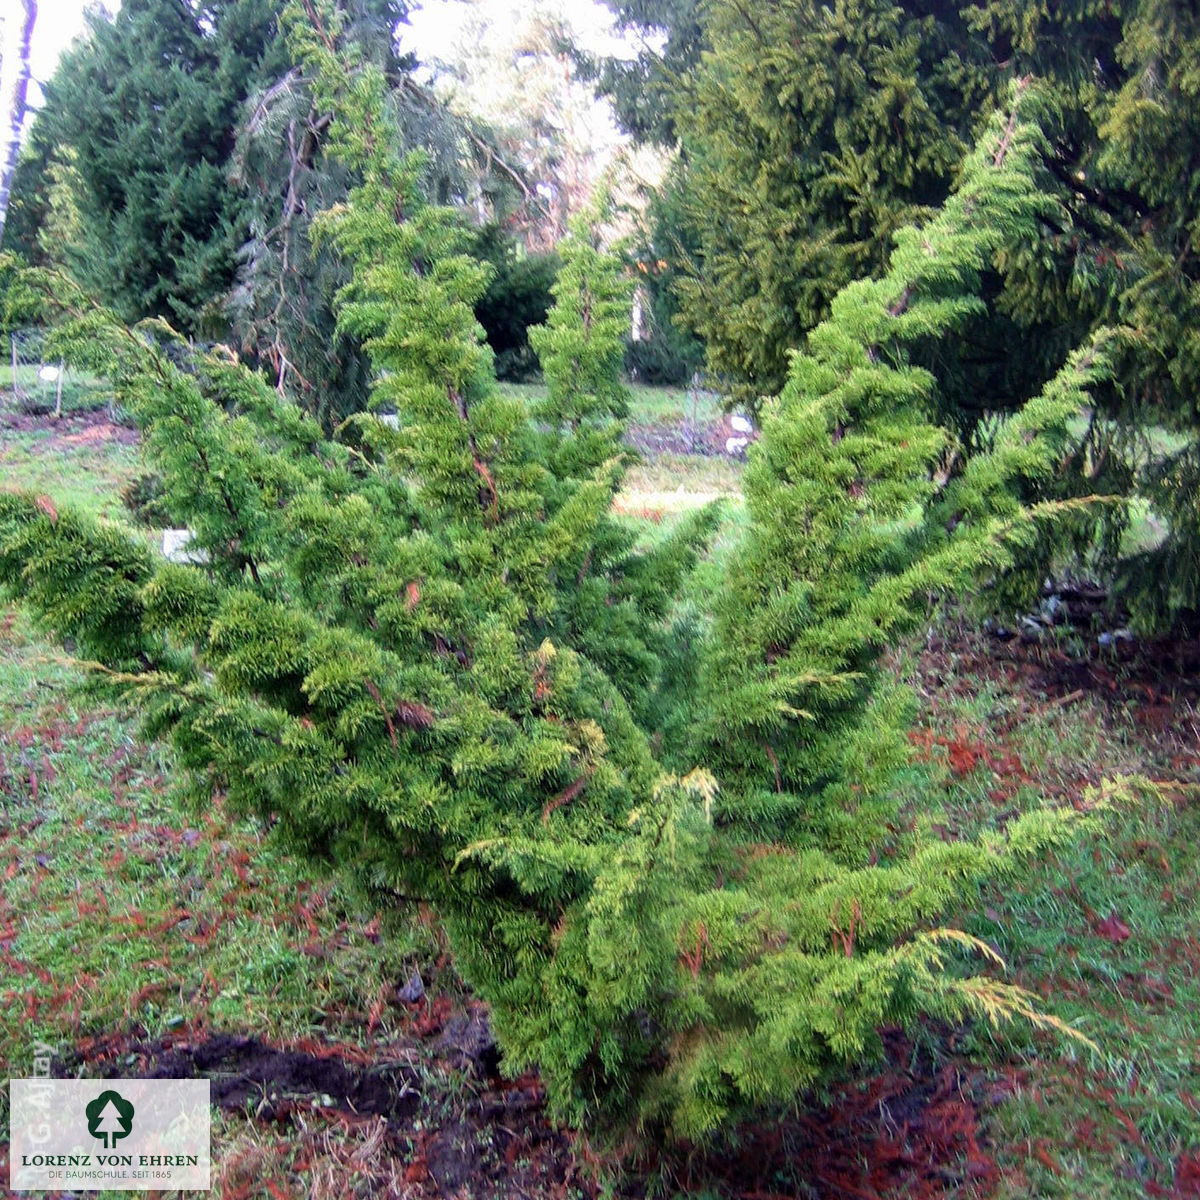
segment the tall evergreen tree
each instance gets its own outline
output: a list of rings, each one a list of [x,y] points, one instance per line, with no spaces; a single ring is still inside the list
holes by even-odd
[[[280,386],[316,415],[326,429],[366,406],[370,383],[369,361],[354,337],[337,330],[333,297],[349,277],[335,252],[314,245],[311,235],[315,215],[343,201],[356,178],[324,148],[330,115],[316,106],[307,74],[299,64],[253,97],[231,163],[231,181],[248,196],[251,235],[240,251],[237,278],[229,306],[238,347],[265,366]],[[394,31],[407,12],[397,0],[346,0],[341,39],[378,64],[386,82],[386,114],[404,148],[423,150],[426,161],[419,178],[422,194],[433,203],[455,205],[465,226],[475,227],[483,216],[487,222],[475,238],[476,249],[498,269],[478,309],[492,344],[510,369],[528,368],[527,325],[545,316],[552,259],[517,259],[510,217],[531,189],[521,172],[505,160],[493,132],[473,114],[456,114],[415,78],[413,56],[399,54]]]
[[[355,338],[337,330],[333,296],[350,278],[335,254],[313,245],[312,225],[315,215],[344,201],[355,177],[325,152],[324,141],[332,116],[315,104],[311,83],[301,66],[296,65],[261,88],[247,105],[230,162],[230,180],[243,196],[249,220],[248,237],[239,250],[236,280],[228,301],[234,339],[240,351],[267,369],[279,389],[294,397],[328,429],[352,413],[365,410],[370,388],[370,364]],[[406,146],[426,146],[430,161],[421,185],[443,203],[466,192],[464,162],[470,156],[457,121],[411,85],[412,58],[399,55],[395,33],[407,10],[398,0],[353,0],[342,5],[346,18],[339,37],[377,64],[386,81],[389,114]]]
[[[0,75],[4,100],[3,138],[0,147],[0,240],[2,240],[27,109],[28,86],[31,78],[30,60],[33,32],[37,17],[36,0],[22,0],[20,21],[13,10],[0,18]]]
[[[698,63],[705,43],[701,0],[603,0],[616,19],[616,27],[635,47],[632,55],[603,57],[579,55],[587,76],[595,82],[598,92],[611,100],[619,123],[637,142],[673,145],[677,138],[676,114],[679,110],[679,90]]]
[[[1143,625],[1162,626],[1183,615],[1200,624],[1200,352],[1200,24],[1195,6],[1170,0],[1144,0],[1125,14],[1113,78],[1102,81],[1094,111],[1095,137],[1079,170],[1067,159],[1057,170],[1088,235],[1083,269],[1075,270],[1081,286],[1100,298],[1105,317],[1119,317],[1128,329],[1116,375],[1121,387],[1105,396],[1098,417],[1116,418],[1100,448],[1135,476],[1136,487],[1168,524],[1169,534],[1158,546],[1116,563],[1120,589]],[[1158,460],[1147,454],[1143,430],[1146,425],[1164,426],[1178,437],[1176,447]]]
[[[54,258],[131,320],[158,314],[189,335],[229,335],[240,353],[269,372],[279,388],[313,411],[326,429],[365,406],[369,390],[370,364],[353,338],[336,330],[332,296],[348,280],[333,254],[314,249],[309,234],[314,214],[344,199],[354,177],[322,153],[329,115],[314,107],[310,84],[277,35],[274,6],[255,0],[200,5],[174,0],[140,0],[111,21],[94,16],[89,39],[74,49],[53,83],[22,171],[14,242],[36,261],[47,262],[44,229],[66,199],[62,160],[70,158],[77,242],[54,247]],[[481,188],[499,192],[499,173],[482,166],[492,150],[483,138],[413,81],[413,58],[399,55],[394,31],[408,11],[402,0],[346,0],[343,36],[376,62],[387,80],[387,110],[406,145],[425,147],[429,159],[420,184],[436,201],[469,207]]]
[[[966,145],[1012,79],[1033,76],[1051,101],[1036,179],[1061,201],[1032,242],[999,252],[980,283],[983,294],[997,301],[952,344],[929,344],[927,365],[937,369],[939,409],[970,445],[986,443],[996,415],[1013,412],[1094,326],[1119,323],[1124,329],[1112,383],[1098,387],[1088,434],[1070,450],[1075,474],[1056,483],[1060,490],[1137,489],[1170,524],[1169,536],[1156,550],[1115,568],[1123,593],[1147,625],[1200,609],[1200,517],[1181,489],[1197,475],[1200,440],[1192,315],[1198,275],[1194,228],[1196,18],[1189,5],[1169,0],[1143,0],[1120,7],[993,0],[949,8],[916,0],[846,0],[830,7],[797,0],[761,7],[714,0],[704,10],[704,35],[712,49],[674,89],[683,133],[682,166],[692,244],[682,239],[680,296],[685,322],[704,339],[710,363],[750,405],[780,390],[791,354],[827,314],[834,294],[855,276],[882,272],[896,228],[927,215],[959,182]],[[1138,431],[1149,423],[1185,433],[1189,446],[1164,462],[1150,462]],[[1121,539],[1109,528],[1108,557]]]
[[[789,354],[827,314],[832,297],[849,281],[882,268],[897,228],[926,216],[945,198],[981,108],[990,106],[1001,75],[966,27],[960,9],[938,9],[940,20],[914,5],[900,6],[889,0],[846,0],[830,8],[808,0],[788,0],[763,8],[717,0],[708,10],[705,36],[714,49],[679,92],[680,110],[689,113],[684,133],[689,220],[699,232],[700,254],[679,285],[684,316],[708,348],[710,364],[751,404],[783,387]]]
[[[245,239],[248,220],[246,202],[225,177],[243,102],[258,83],[284,73],[287,58],[277,34],[275,10],[267,0],[218,0],[194,5],[185,0],[129,0],[111,20],[98,10],[88,16],[88,34],[65,54],[46,90],[46,102],[33,127],[34,158],[48,161],[60,146],[72,150],[82,190],[77,200],[84,239],[76,264],[85,282],[129,320],[162,315],[192,335],[224,328],[223,300],[232,283],[238,248]],[[37,204],[27,193],[21,197],[35,221]],[[26,172],[22,183],[36,188],[39,181]]]

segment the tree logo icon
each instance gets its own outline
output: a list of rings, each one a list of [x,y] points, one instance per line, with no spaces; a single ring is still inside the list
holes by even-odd
[[[93,1137],[103,1140],[105,1149],[113,1149],[116,1142],[131,1132],[135,1110],[134,1105],[114,1090],[109,1089],[103,1092],[85,1106],[89,1132]]]

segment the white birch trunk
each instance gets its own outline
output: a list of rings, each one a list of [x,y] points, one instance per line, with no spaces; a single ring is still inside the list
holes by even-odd
[[[0,61],[0,79],[4,80],[4,96],[7,119],[0,162],[0,243],[2,243],[8,205],[20,150],[22,132],[27,108],[28,90],[31,74],[30,62],[32,37],[37,14],[37,0],[21,0],[22,14],[16,39],[5,36],[2,54],[5,61]],[[6,26],[19,20],[11,9],[4,19]]]

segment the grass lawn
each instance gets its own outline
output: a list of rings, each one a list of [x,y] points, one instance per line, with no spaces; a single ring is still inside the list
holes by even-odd
[[[1004,1064],[984,1078],[990,1100],[984,1129],[995,1151],[994,1196],[1126,1197],[1195,1195],[1200,1168],[1200,866],[1194,848],[1200,835],[1200,764],[1195,677],[1177,694],[1162,663],[1150,658],[1119,661],[1053,643],[1002,649],[969,628],[942,628],[908,657],[907,673],[924,697],[920,727],[912,735],[918,756],[938,772],[938,790],[923,789],[928,823],[948,837],[996,826],[1044,798],[1079,809],[1106,792],[1112,806],[1070,850],[1033,866],[1022,877],[986,888],[973,911],[962,914],[962,927],[991,943],[1008,961],[1012,978],[1037,995],[1041,1004],[1096,1043],[1097,1051],[1031,1034],[1020,1027],[973,1029],[960,1042],[964,1054]]]
[[[383,914],[278,850],[257,826],[231,818],[217,796],[197,810],[180,799],[170,751],[140,742],[132,715],[105,698],[14,609],[0,610],[0,1058],[16,1076],[29,1072],[35,1039],[52,1044],[63,1073],[122,1075],[180,1062],[224,1082],[214,1118],[214,1197],[600,1196],[607,1168],[580,1141],[547,1124],[536,1079],[502,1081],[478,1056],[478,1008],[456,983],[435,916],[414,903]],[[1001,644],[947,617],[891,657],[921,701],[906,788],[908,818],[949,839],[996,827],[1042,800],[1083,809],[1107,780],[1137,775],[1156,782],[1109,789],[1113,805],[1066,851],[982,892],[957,920],[1007,958],[1009,975],[1098,1048],[1018,1028],[928,1028],[887,1034],[888,1058],[868,1074],[707,1153],[656,1161],[608,1194],[727,1196],[1177,1197],[1200,1195],[1200,721],[1195,646],[1103,657],[1093,639]],[[3,480],[120,520],[115,491],[135,470],[135,447],[81,419],[58,427],[0,428]],[[683,455],[637,466],[618,505],[636,517],[663,523],[700,493],[737,496],[739,464]],[[718,554],[731,553],[743,511],[732,503]],[[644,411],[668,412],[667,396]]]
[[[16,427],[0,427],[0,486],[50,494],[54,501],[110,518],[122,518],[125,513],[118,491],[137,472],[138,458],[133,431],[101,421],[67,415],[61,422],[27,421]]]

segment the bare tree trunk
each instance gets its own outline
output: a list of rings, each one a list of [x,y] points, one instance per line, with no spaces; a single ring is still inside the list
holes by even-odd
[[[37,0],[22,0],[24,16],[16,49],[18,58],[14,81],[5,97],[8,103],[8,122],[2,160],[0,160],[0,242],[2,242],[7,210],[20,149],[21,135],[27,108],[28,89],[31,75],[30,63],[32,38],[37,14]]]

